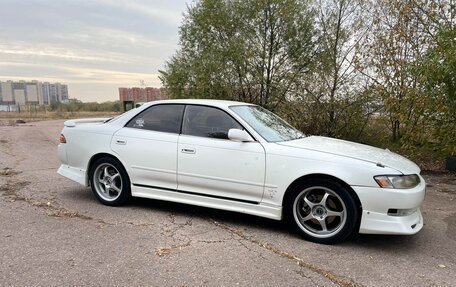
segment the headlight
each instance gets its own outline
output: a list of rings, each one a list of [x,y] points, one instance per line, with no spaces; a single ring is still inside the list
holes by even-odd
[[[420,182],[419,176],[415,174],[411,175],[387,175],[375,176],[374,178],[378,185],[383,188],[407,189],[416,187]]]

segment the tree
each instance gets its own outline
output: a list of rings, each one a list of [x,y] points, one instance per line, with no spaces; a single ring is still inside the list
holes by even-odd
[[[432,41],[421,62],[416,64],[414,72],[421,80],[424,84],[425,91],[428,96],[426,114],[426,121],[431,128],[426,129],[430,131],[429,136],[439,145],[439,149],[448,155],[456,155],[456,26],[456,5],[450,1],[445,1],[434,3],[422,0],[415,3],[416,10],[421,22],[426,24],[426,34]]]
[[[373,23],[372,40],[367,54],[369,58],[370,73],[373,84],[374,91],[380,96],[384,106],[384,111],[389,117],[393,141],[399,141],[404,134],[408,137],[417,127],[425,108],[425,102],[422,84],[413,72],[412,68],[423,56],[428,46],[428,39],[423,32],[423,26],[414,14],[414,7],[412,1],[380,0],[377,5],[373,7],[372,15]]]
[[[441,151],[447,150],[454,154],[456,141],[454,107],[452,99],[454,94],[455,72],[454,60],[455,52],[455,7],[451,0],[434,1],[424,0],[380,0],[373,8],[373,30],[366,55],[370,67],[367,71],[372,81],[373,90],[380,96],[384,107],[384,112],[389,117],[393,141],[400,142],[403,148],[412,149],[421,146],[432,146]]]
[[[165,71],[160,71],[162,83],[175,97],[198,97],[232,99],[260,104],[271,110],[275,110],[289,98],[293,96],[301,79],[308,71],[315,53],[312,39],[313,35],[311,16],[307,1],[301,0],[253,0],[249,1],[233,0],[204,0],[190,6],[180,29],[180,48],[166,64]]]
[[[189,7],[180,30],[180,47],[160,73],[161,81],[173,97],[232,99],[259,104],[277,113],[306,133],[324,135],[362,141],[364,134],[371,134],[374,139],[391,137],[392,141],[408,149],[425,146],[432,146],[451,153],[456,153],[455,46],[455,0],[212,0],[200,0]]]
[[[370,100],[366,97],[364,76],[358,71],[356,66],[359,59],[359,53],[363,48],[361,44],[366,36],[369,27],[364,24],[366,2],[355,0],[334,0],[324,1],[320,0],[315,2],[313,6],[315,17],[317,54],[311,71],[302,79],[299,91],[299,105],[295,105],[290,117],[296,116],[292,121],[306,132],[341,137],[356,138],[362,131],[363,127],[367,122],[370,113],[369,106]]]

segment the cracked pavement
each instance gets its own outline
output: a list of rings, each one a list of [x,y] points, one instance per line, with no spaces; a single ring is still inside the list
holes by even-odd
[[[302,240],[283,223],[252,216],[155,200],[134,199],[123,207],[110,207],[99,204],[90,190],[56,174],[59,164],[56,149],[63,120],[55,120],[0,127],[0,257],[0,286],[46,286],[69,285],[99,286],[120,285],[185,286],[228,286],[237,285],[286,286],[290,285],[313,286],[456,286],[456,176],[449,174],[425,174],[429,189],[422,209],[425,222],[423,230],[415,236],[387,236],[359,235],[339,245],[320,245]]]

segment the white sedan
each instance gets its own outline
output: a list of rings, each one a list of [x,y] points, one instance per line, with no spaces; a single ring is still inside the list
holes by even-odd
[[[425,193],[425,182],[421,176],[419,167],[407,159],[390,151],[351,142],[324,137],[304,135],[274,114],[257,105],[237,102],[209,100],[166,100],[150,102],[117,117],[109,119],[83,119],[66,121],[60,137],[58,152],[61,163],[58,173],[85,186],[90,186],[97,199],[104,204],[114,206],[123,205],[131,196],[171,201],[250,214],[277,220],[285,219],[307,240],[322,243],[334,243],[344,239],[353,232],[372,234],[415,234],[424,226],[420,209]]]

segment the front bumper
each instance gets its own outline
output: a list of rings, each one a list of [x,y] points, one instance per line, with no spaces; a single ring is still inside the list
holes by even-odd
[[[425,192],[425,180],[420,176],[421,181],[419,185],[412,189],[389,189],[377,187],[351,186],[357,194],[362,204],[362,213],[359,233],[368,234],[386,234],[409,235],[414,234],[421,230],[423,226],[423,218],[420,209],[419,209],[424,198]],[[404,215],[392,215],[387,212],[390,210],[414,210]]]

